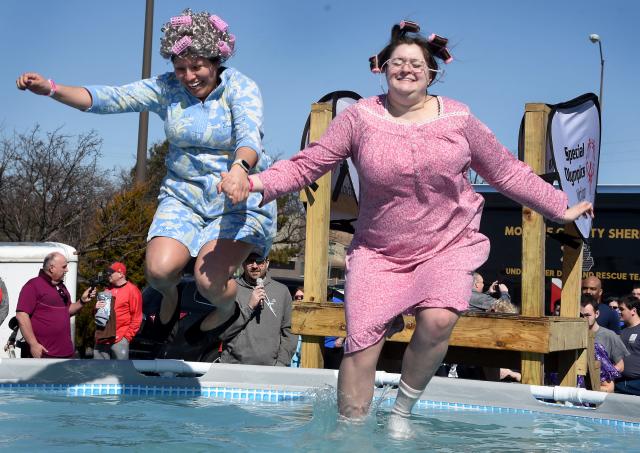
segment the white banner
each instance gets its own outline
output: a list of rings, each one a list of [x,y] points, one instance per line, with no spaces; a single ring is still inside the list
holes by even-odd
[[[356,169],[350,158],[336,167],[332,174],[330,215],[331,229],[353,232],[352,222],[356,220],[358,214],[359,192],[359,181]],[[337,91],[326,94],[316,102],[332,102],[333,118],[346,108],[355,103],[362,97],[358,94],[350,91]],[[305,148],[309,142],[310,119],[308,118],[302,136],[301,149]]]
[[[569,207],[581,201],[589,201],[595,205],[595,197],[597,184],[601,134],[600,111],[597,97],[593,94],[589,93],[567,102],[551,106],[548,144],[551,148],[553,159],[562,190],[567,194]],[[575,221],[577,229],[584,239],[589,238],[591,231],[591,218],[584,216]]]

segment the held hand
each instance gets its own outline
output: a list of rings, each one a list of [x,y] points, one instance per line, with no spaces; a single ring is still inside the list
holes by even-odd
[[[16,85],[18,89],[23,90],[28,90],[36,94],[41,95],[48,95],[51,90],[51,84],[48,79],[46,79],[38,73],[28,72],[18,77],[16,81]]]
[[[490,286],[488,293],[493,293],[497,292],[498,281],[494,281]]]
[[[501,284],[498,284],[499,291],[502,293],[507,293],[508,291],[508,289],[506,285],[499,283]]]
[[[261,309],[262,308],[264,299],[266,298],[266,293],[264,289],[264,287],[255,287],[252,293],[251,297],[249,301],[249,306],[253,309],[255,309],[259,304]]]
[[[43,353],[48,353],[48,350],[38,343],[34,345],[30,346],[30,350],[31,354],[34,358],[42,358]]]
[[[83,293],[81,297],[82,302],[84,303],[88,303],[91,299],[95,298],[97,292],[96,288],[88,287]]]
[[[564,223],[570,223],[576,220],[580,217],[584,215],[593,218],[594,214],[593,206],[590,202],[582,201],[572,206],[565,211],[563,218]]]
[[[217,186],[218,193],[224,192],[234,205],[235,204],[245,201],[249,195],[249,183],[247,175],[239,166],[235,165],[228,173],[221,173],[221,181]]]

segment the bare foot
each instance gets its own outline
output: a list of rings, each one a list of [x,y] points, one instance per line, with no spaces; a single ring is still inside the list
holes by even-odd
[[[171,320],[176,310],[178,301],[178,291],[176,286],[173,286],[168,292],[163,294],[163,297],[160,310],[159,317],[161,324],[168,324]]]

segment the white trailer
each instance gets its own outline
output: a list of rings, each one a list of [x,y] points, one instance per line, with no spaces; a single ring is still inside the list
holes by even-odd
[[[28,280],[37,276],[46,255],[56,251],[62,253],[68,259],[68,271],[65,278],[65,283],[71,295],[71,301],[76,301],[76,294],[78,263],[77,251],[72,247],[61,243],[47,242],[42,243],[30,242],[0,242],[0,275],[7,288],[9,303],[9,313],[6,319],[0,327],[0,357],[9,357],[3,349],[12,331],[8,327],[9,321],[15,314],[19,294],[21,289]],[[75,323],[73,318],[71,319],[72,339],[74,338]]]

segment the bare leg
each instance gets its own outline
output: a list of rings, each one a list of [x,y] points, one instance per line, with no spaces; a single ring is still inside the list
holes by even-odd
[[[194,274],[198,290],[203,296],[216,306],[216,310],[207,316],[200,324],[200,330],[205,331],[213,329],[229,319],[235,310],[235,301],[237,286],[235,280],[229,278],[248,256],[255,246],[245,242],[224,239],[220,239],[206,243],[198,255],[194,269]]]
[[[160,319],[161,323],[166,324],[170,321],[172,316],[175,311],[178,299],[177,286],[181,277],[182,271],[191,258],[188,249],[181,243],[174,239],[166,237],[155,237],[147,244],[146,255],[146,264],[145,268],[146,278],[150,285],[162,294],[162,303],[160,313]]]
[[[450,335],[459,317],[455,312],[441,308],[422,309],[416,316],[416,329],[403,357],[401,379],[407,384],[415,389],[423,390],[427,385],[437,370],[446,354]]]
[[[401,379],[399,384],[397,397],[388,424],[388,429],[391,436],[397,439],[406,439],[412,437],[413,431],[408,418],[414,405],[435,373],[446,353],[451,332],[458,318],[457,313],[441,308],[422,309],[416,316],[416,329],[403,357]]]
[[[375,371],[379,356],[385,341],[383,338],[382,340],[366,349],[344,355],[340,368],[338,379],[338,405],[340,414],[349,418],[361,418],[367,415],[373,396],[375,380]]]

